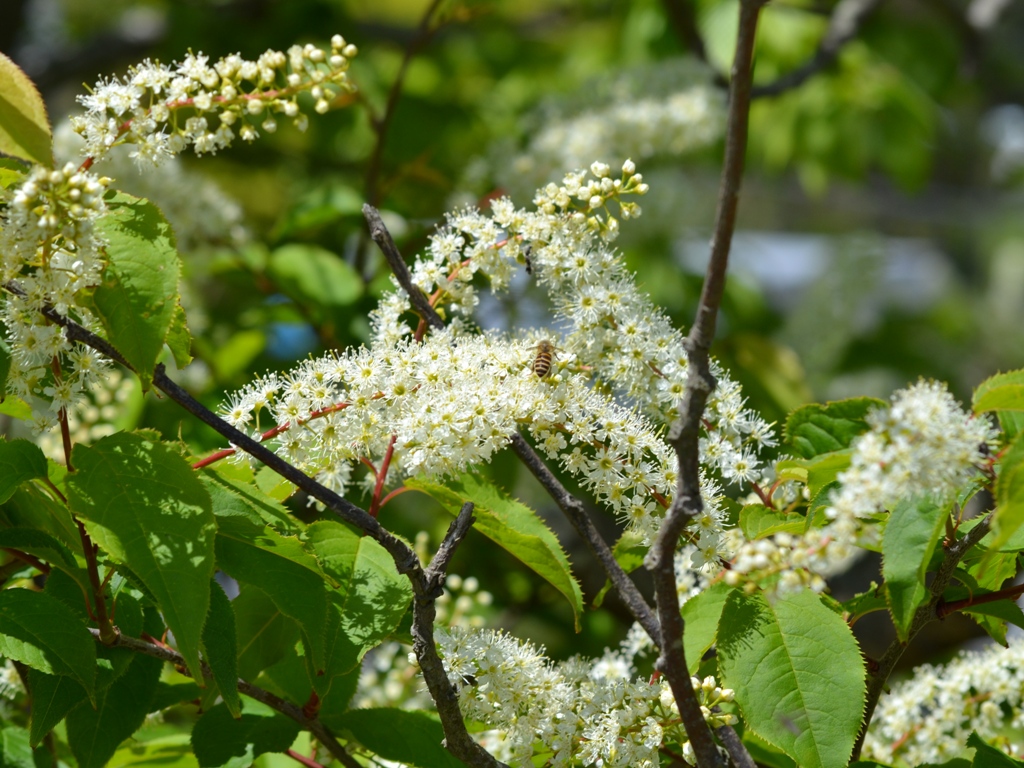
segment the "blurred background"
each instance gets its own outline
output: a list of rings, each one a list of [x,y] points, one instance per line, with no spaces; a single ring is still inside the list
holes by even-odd
[[[684,327],[693,317],[711,230],[722,148],[725,90],[736,17],[736,0],[375,0],[4,0],[0,45],[40,86],[58,134],[58,153],[73,158],[76,147],[63,122],[86,87],[148,57],[170,63],[192,50],[217,58],[237,51],[245,57],[342,34],[361,49],[351,68],[359,93],[339,100],[303,134],[290,126],[201,161],[192,156],[141,176],[128,161],[100,169],[128,191],[153,199],[173,222],[186,265],[185,295],[196,360],[174,376],[211,406],[261,371],[284,369],[308,355],[359,344],[368,338],[367,313],[390,284],[385,266],[363,229],[362,202],[378,205],[407,259],[421,249],[447,209],[507,193],[526,206],[537,186],[598,159],[615,166],[631,156],[651,186],[640,221],[625,223],[619,244],[646,290]],[[922,376],[945,380],[962,401],[983,378],[1024,362],[1024,3],[998,0],[777,0],[765,9],[756,52],[756,98],[734,257],[715,353],[744,385],[751,405],[775,421],[802,403],[860,394],[882,397]],[[547,644],[553,654],[599,653],[623,635],[615,611],[588,613],[586,632],[573,637],[562,600],[479,536],[461,551],[454,570],[476,575],[507,611],[493,621]],[[221,446],[217,436],[127,379],[97,399],[92,436],[115,414],[118,428],[148,426],[185,439],[197,454]],[[525,280],[481,306],[480,323],[500,328],[546,323],[540,294]],[[449,520],[408,493],[385,510],[388,525],[411,537],[424,528],[438,538]],[[549,505],[511,458],[502,455],[491,470],[495,479],[544,510]],[[571,531],[553,515],[591,599],[603,583]],[[966,620],[950,618],[950,633],[977,633]],[[885,626],[863,629],[869,650]]]

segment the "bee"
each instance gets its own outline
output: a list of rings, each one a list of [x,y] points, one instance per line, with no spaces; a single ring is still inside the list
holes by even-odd
[[[531,367],[533,372],[539,377],[543,378],[547,377],[551,370],[555,355],[555,346],[550,340],[541,340],[536,347],[536,354]]]

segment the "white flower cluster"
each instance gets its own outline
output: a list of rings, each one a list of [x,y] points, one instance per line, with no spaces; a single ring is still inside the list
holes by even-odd
[[[975,730],[986,742],[995,744],[1018,760],[1024,756],[1024,642],[1016,639],[1006,648],[994,645],[982,651],[961,652],[958,658],[945,665],[923,665],[915,669],[913,678],[894,685],[881,699],[873,717],[865,742],[863,759],[873,759],[887,764],[915,766],[927,763],[943,763],[966,752],[966,738]]]
[[[132,68],[124,78],[100,81],[89,95],[79,98],[87,113],[72,119],[73,128],[86,140],[85,155],[97,160],[115,144],[133,144],[132,157],[141,165],[154,165],[192,145],[197,154],[213,153],[230,145],[236,136],[250,142],[259,136],[255,121],[268,133],[276,131],[278,115],[292,119],[301,131],[308,125],[308,119],[301,111],[297,96],[309,91],[319,115],[328,111],[335,93],[355,90],[346,73],[350,59],[358,53],[356,47],[335,34],[329,52],[312,45],[292,46],[287,53],[269,50],[252,62],[235,53],[211,64],[207,55],[190,53],[183,61],[172,66],[147,61]]]
[[[657,424],[666,425],[674,421],[688,371],[682,335],[637,287],[619,255],[607,245],[618,233],[618,221],[608,209],[615,204],[622,220],[639,216],[639,205],[621,200],[625,196],[648,191],[631,161],[624,163],[621,178],[612,178],[609,166],[595,161],[589,170],[567,174],[562,185],[550,184],[536,192],[534,211],[516,208],[507,197],[493,201],[490,217],[477,210],[464,210],[448,216],[448,226],[432,238],[428,251],[412,267],[412,281],[453,319],[449,325],[457,334],[469,326],[460,316],[469,314],[478,303],[476,276],[485,274],[493,291],[505,290],[515,270],[524,264],[551,298],[558,320],[569,329],[557,342],[557,369],[588,378],[595,391],[616,392]],[[728,482],[748,482],[758,477],[762,466],[758,458],[759,447],[775,445],[772,427],[746,407],[738,385],[717,365],[713,367],[720,384],[711,396],[705,418],[708,429],[701,443],[701,462]],[[600,456],[608,471],[585,466],[584,478],[612,481],[602,497],[646,536],[654,533],[659,517],[651,515],[671,495],[675,477],[674,460],[662,443],[663,460],[637,468],[643,473],[623,476],[613,457]],[[575,424],[554,433],[544,425],[551,423],[541,411],[529,430],[546,454],[578,473],[584,446],[594,436],[603,443],[609,432]],[[390,346],[411,335],[403,317],[411,308],[408,296],[401,289],[384,298],[372,316],[375,344]],[[722,555],[721,527],[723,515],[713,502],[719,490],[706,478],[707,511],[696,526],[705,563]],[[611,438],[626,442],[642,422],[632,415]],[[630,491],[639,485],[659,493],[652,499],[637,498]],[[577,447],[566,459],[567,433]],[[617,453],[637,453],[627,442]]]
[[[964,411],[942,383],[923,381],[893,394],[890,408],[873,410],[866,419],[871,429],[851,442],[851,465],[837,477],[840,489],[832,494],[826,514],[830,522],[825,527],[811,530],[801,538],[784,534],[748,543],[733,542],[738,554],[726,579],[736,584],[752,575],[781,574],[775,589],[783,591],[809,586],[819,592],[825,587],[821,577],[834,563],[847,559],[860,537],[869,534],[863,530],[865,518],[892,508],[899,500],[928,496],[940,502],[947,500],[978,471],[996,434],[990,422]],[[738,531],[729,534],[738,538]]]
[[[722,90],[709,85],[700,84],[660,97],[627,98],[560,120],[546,122],[533,138],[525,152],[513,160],[513,173],[536,176],[539,170],[549,173],[552,168],[566,170],[585,166],[590,158],[618,154],[619,158],[633,157],[645,160],[658,155],[678,156],[711,145],[721,137],[725,122],[725,98]]]
[[[154,203],[172,226],[177,249],[185,255],[207,247],[220,244],[238,246],[248,241],[241,205],[206,175],[185,166],[178,157],[170,158],[158,166],[140,169],[131,158],[132,146],[121,145],[110,148],[89,170],[112,177],[120,190]],[[82,155],[85,145],[81,137],[73,131],[69,121],[64,121],[54,130],[54,153],[57,158],[69,161]],[[196,328],[195,307],[189,307],[189,327]]]
[[[855,539],[858,520],[891,507],[901,499],[928,496],[940,501],[948,499],[976,473],[995,437],[993,426],[985,417],[978,418],[963,410],[942,383],[922,381],[893,394],[891,408],[874,410],[867,418],[871,429],[854,440],[851,467],[839,475],[840,489],[832,498],[826,515],[833,521],[831,528],[837,540],[851,542]]]
[[[473,465],[488,462],[519,428],[528,428],[542,451],[574,474],[613,512],[648,540],[655,535],[674,488],[677,461],[671,449],[643,418],[615,403],[612,398],[592,390],[583,376],[558,374],[542,379],[533,372],[534,346],[488,334],[455,336],[450,330],[427,337],[419,343],[409,339],[307,361],[285,376],[272,375],[255,381],[233,396],[224,417],[235,426],[253,428],[257,434],[268,425],[280,454],[342,494],[347,489],[351,464],[390,453],[389,480],[417,475],[440,476],[456,474]],[[706,477],[702,487],[707,509],[695,528],[704,563],[716,559],[723,515],[716,503],[721,491]]]
[[[23,184],[8,191],[0,236],[0,285],[13,281],[25,294],[24,298],[8,290],[0,310],[0,320],[6,328],[13,356],[7,384],[13,393],[32,402],[36,428],[41,431],[52,427],[61,409],[71,408],[84,390],[99,378],[105,367],[103,359],[92,350],[68,343],[61,329],[43,317],[41,310],[48,306],[74,319],[91,330],[98,330],[99,322],[89,309],[76,303],[78,293],[99,284],[104,263],[102,249],[106,243],[94,228],[96,219],[107,211],[102,195],[109,180],[82,170],[70,163],[57,170],[35,167]]]
[[[667,682],[600,677],[600,666],[577,658],[556,664],[531,644],[500,632],[453,629],[438,631],[437,640],[449,679],[458,691],[460,706],[466,719],[479,721],[495,729],[477,738],[500,759],[515,765],[528,765],[538,756],[549,766],[592,765],[638,767],[659,765],[658,751],[663,745],[674,744],[683,756],[693,763],[693,754],[681,724],[679,713]],[[735,715],[711,712],[713,707],[733,700],[732,689],[721,689],[712,678],[691,678],[707,721],[714,727],[735,722]]]

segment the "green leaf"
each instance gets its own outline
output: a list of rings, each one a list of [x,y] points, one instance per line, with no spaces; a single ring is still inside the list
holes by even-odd
[[[47,464],[45,456],[39,447],[23,438],[11,441],[0,441],[0,503],[6,502],[13,494],[16,488],[22,483],[32,479],[47,477]]]
[[[906,641],[914,613],[926,596],[925,576],[936,545],[943,533],[948,510],[927,498],[902,500],[892,511],[882,538],[883,571],[889,600],[889,605],[900,640]]]
[[[88,695],[83,687],[70,677],[46,674],[35,669],[29,669],[29,684],[32,695],[32,706],[30,716],[30,742],[36,746],[71,710],[88,699]]]
[[[0,530],[0,547],[15,549],[35,556],[73,576],[84,585],[88,583],[86,574],[78,565],[70,549],[55,537],[43,531],[33,528],[17,527]]]
[[[350,710],[343,719],[343,725],[364,747],[384,759],[422,768],[460,768],[463,764],[451,755],[442,745],[444,734],[440,723],[432,713],[385,708]],[[401,738],[396,738],[395,734],[401,734]]]
[[[304,525],[276,499],[268,495],[251,482],[245,482],[227,475],[221,470],[204,470],[203,481],[211,495],[215,513],[218,517],[242,516],[257,524],[266,524],[279,532],[287,535],[297,533],[304,529]]]
[[[806,518],[797,514],[787,514],[767,507],[762,504],[747,504],[740,510],[739,526],[748,540],[754,540],[767,537],[780,532],[786,532],[796,534],[802,534],[806,526]]]
[[[192,337],[188,328],[186,314],[181,304],[177,303],[174,310],[166,341],[178,369],[186,367],[192,360],[191,349]]]
[[[95,641],[75,613],[62,602],[47,594],[25,589],[7,589],[0,592],[0,655],[46,673],[71,677],[85,688],[91,698],[95,690],[96,660]]]
[[[408,579],[398,573],[391,557],[381,545],[368,537],[356,534],[341,523],[331,520],[322,520],[311,525],[307,532],[307,539],[323,570],[338,586],[329,593],[333,610],[327,632],[328,662],[323,674],[312,675],[314,686],[321,697],[329,691],[334,678],[351,672],[361,660],[366,651],[376,646],[398,626],[412,599],[412,590]]]
[[[695,674],[703,656],[715,642],[720,620],[727,598],[736,589],[720,581],[713,584],[687,601],[682,607],[682,616],[685,622],[684,639],[684,650],[688,668],[691,675]]]
[[[260,678],[260,684],[279,693],[287,699],[294,702],[309,702],[314,691],[305,657],[302,653],[303,649],[299,644],[299,653],[289,653],[277,663],[265,670]],[[333,730],[343,728],[342,719],[348,710],[348,706],[357,688],[362,671],[360,665],[349,673],[333,679],[329,692],[320,698],[317,716],[323,723]]]
[[[0,52],[0,152],[49,168],[53,167],[52,138],[44,101],[33,83],[11,59]]]
[[[997,642],[1007,648],[1006,632],[1008,623],[1024,630],[1024,611],[1013,601],[1008,599],[995,602],[979,604],[963,610],[964,614],[973,619]]]
[[[975,413],[990,411],[1007,410],[1020,411],[1024,410],[1024,370],[1014,371],[995,375],[984,381],[975,389],[972,406]]]
[[[242,711],[237,687],[238,675],[237,646],[235,627],[235,617],[229,600],[221,587],[214,578],[210,580],[210,607],[203,633],[203,643],[206,660],[213,672],[213,676],[225,704],[233,717],[238,717]]]
[[[126,673],[97,695],[97,705],[94,709],[86,703],[81,704],[67,715],[67,733],[68,743],[78,763],[79,768],[103,768],[122,741],[132,735],[142,724],[150,710],[149,705],[156,691],[163,663],[159,659],[137,654]]]
[[[25,180],[27,176],[28,167],[25,163],[13,158],[0,157],[0,189],[8,189],[16,185],[20,186]],[[0,381],[0,396],[2,396],[2,381]]]
[[[642,544],[642,535],[635,531],[626,530],[622,534],[612,549],[613,556],[625,573],[629,574],[641,567],[646,555],[649,550],[649,546]],[[594,608],[599,608],[608,592],[612,589],[613,585],[610,579],[606,579],[604,584],[591,603]]]
[[[872,581],[869,589],[842,603],[843,612],[847,621],[851,626],[861,617],[870,613],[888,609],[888,603],[886,597],[885,590],[880,588],[876,582]]]
[[[120,747],[108,763],[106,768],[129,768],[129,766],[150,766],[156,768],[197,768],[198,764],[192,752],[189,733],[176,733],[170,735],[149,739],[145,741],[131,740]]]
[[[311,650],[312,661],[317,671],[323,670],[326,663],[326,637],[328,610],[327,583],[318,563],[297,538],[280,534],[268,526],[256,523],[245,516],[217,516],[218,530],[216,540],[217,563],[223,570],[238,581],[251,584],[266,593],[280,611],[298,624]]]
[[[855,437],[869,429],[866,419],[867,414],[874,409],[887,407],[885,402],[874,398],[861,397],[820,404],[811,404],[800,407],[789,415],[785,428],[785,440],[800,457],[809,458],[847,448]]]
[[[785,459],[778,462],[776,466],[779,480],[784,481],[793,481],[806,484],[811,498],[815,499],[831,484],[835,482],[840,472],[844,471],[850,464],[851,456],[850,450],[844,449],[838,452],[821,454],[809,459]]]
[[[29,732],[23,728],[9,725],[0,730],[0,766],[7,768],[37,768],[53,763],[53,757],[45,748],[35,754],[29,736]]]
[[[78,471],[68,477],[69,508],[84,520],[92,539],[117,563],[126,564],[154,596],[192,675],[202,680],[199,653],[201,635],[209,604],[209,582],[213,575],[215,522],[209,495],[187,462],[169,447],[133,433],[119,433],[98,441],[93,447],[76,444],[72,460]]]
[[[191,741],[195,755],[201,767],[247,768],[258,755],[270,752],[284,752],[290,748],[300,730],[296,722],[246,697],[244,701],[244,713],[240,719],[235,719],[224,705],[218,705],[205,712],[196,723],[192,730]]]
[[[10,416],[12,418],[23,421],[31,421],[33,417],[31,407],[23,399],[13,396],[5,395],[3,400],[0,404],[0,415]],[[0,350],[0,366],[2,366],[4,357],[4,353]]]
[[[180,274],[180,262],[170,225],[156,207],[147,200],[117,193],[110,205],[108,214],[97,221],[98,232],[107,239],[107,264],[103,273],[103,282],[95,289],[94,302],[109,340],[135,369],[145,389],[150,387],[155,364],[169,336],[178,308],[178,282]],[[180,328],[174,344],[180,346]]]
[[[1020,435],[1003,454],[995,484],[996,507],[992,523],[994,535],[987,545],[991,551],[1000,550],[1024,524],[1024,435]]]
[[[7,396],[7,381],[10,369],[12,359],[9,344],[0,336],[0,409],[5,409],[9,409],[18,402],[23,402],[16,398],[11,398],[11,402],[3,402]],[[5,329],[0,324],[0,333],[4,333]],[[0,412],[7,413],[7,410],[2,410]]]
[[[846,766],[862,720],[866,676],[859,647],[846,623],[812,592],[803,591],[783,596],[771,605],[761,594],[746,595],[737,590],[728,596],[719,626],[717,645],[719,668],[727,684],[734,689],[747,728],[782,750],[804,768],[840,768]]]
[[[339,256],[315,245],[292,243],[278,248],[271,254],[267,270],[271,279],[300,305],[321,308],[332,313],[341,308],[348,307],[363,294],[363,282],[356,271]]]
[[[293,649],[299,638],[299,628],[292,620],[283,614],[266,594],[255,587],[242,583],[238,595],[232,602],[232,608],[235,615],[236,634],[238,638],[238,673],[241,678],[251,682],[265,669],[276,663]]]
[[[433,497],[452,515],[457,515],[466,501],[474,502],[475,528],[521,561],[563,594],[573,608],[576,632],[580,632],[580,618],[583,609],[581,589],[572,573],[570,563],[557,538],[533,510],[521,503],[509,498],[493,485],[477,475],[466,473],[459,478],[446,481],[444,485],[420,478],[406,480],[406,486],[419,490]]]
[[[1024,768],[1024,762],[1012,758],[1000,750],[986,743],[975,730],[967,739],[967,746],[976,750],[972,764],[973,768]]]

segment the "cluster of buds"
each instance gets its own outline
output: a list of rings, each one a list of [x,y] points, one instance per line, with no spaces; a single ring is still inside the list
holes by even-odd
[[[585,170],[567,174],[561,186],[551,182],[538,191],[533,201],[539,211],[551,215],[568,210],[574,211],[573,218],[582,221],[608,241],[615,240],[619,231],[619,221],[608,208],[610,201],[618,204],[619,214],[622,219],[634,219],[640,216],[641,210],[637,203],[622,201],[625,195],[645,195],[649,188],[631,159],[623,164],[620,178],[612,179],[610,165],[602,162],[593,162],[590,167],[591,179]],[[600,215],[603,209],[605,216]]]
[[[309,119],[301,112],[298,96],[307,91],[314,101],[314,110],[320,114],[327,112],[335,95],[355,91],[347,75],[350,59],[357,54],[357,48],[339,35],[332,37],[329,51],[310,45],[290,47],[287,53],[269,50],[252,62],[234,53],[210,65],[208,57],[192,53],[172,67],[148,60],[130,69],[125,78],[98,82],[93,92],[79,99],[88,112],[72,120],[73,129],[85,139],[87,157],[98,160],[114,145],[133,144],[133,158],[141,164],[156,164],[192,145],[197,154],[213,153],[230,145],[236,135],[249,142],[259,136],[257,125],[269,134],[275,131],[279,114],[292,119],[300,130],[305,130]]]
[[[44,318],[40,311],[48,306],[94,330],[99,325],[89,309],[77,305],[76,295],[99,284],[103,267],[102,249],[105,243],[95,228],[95,221],[107,211],[102,195],[110,179],[100,178],[69,163],[58,170],[36,166],[22,185],[10,191],[0,239],[0,281],[11,290],[0,310],[13,355],[7,384],[11,391],[32,401],[37,429],[44,430],[53,424],[58,413],[75,402],[85,388],[93,383],[104,366],[98,355],[89,350],[73,350],[60,329]],[[38,407],[37,399],[46,404]]]

